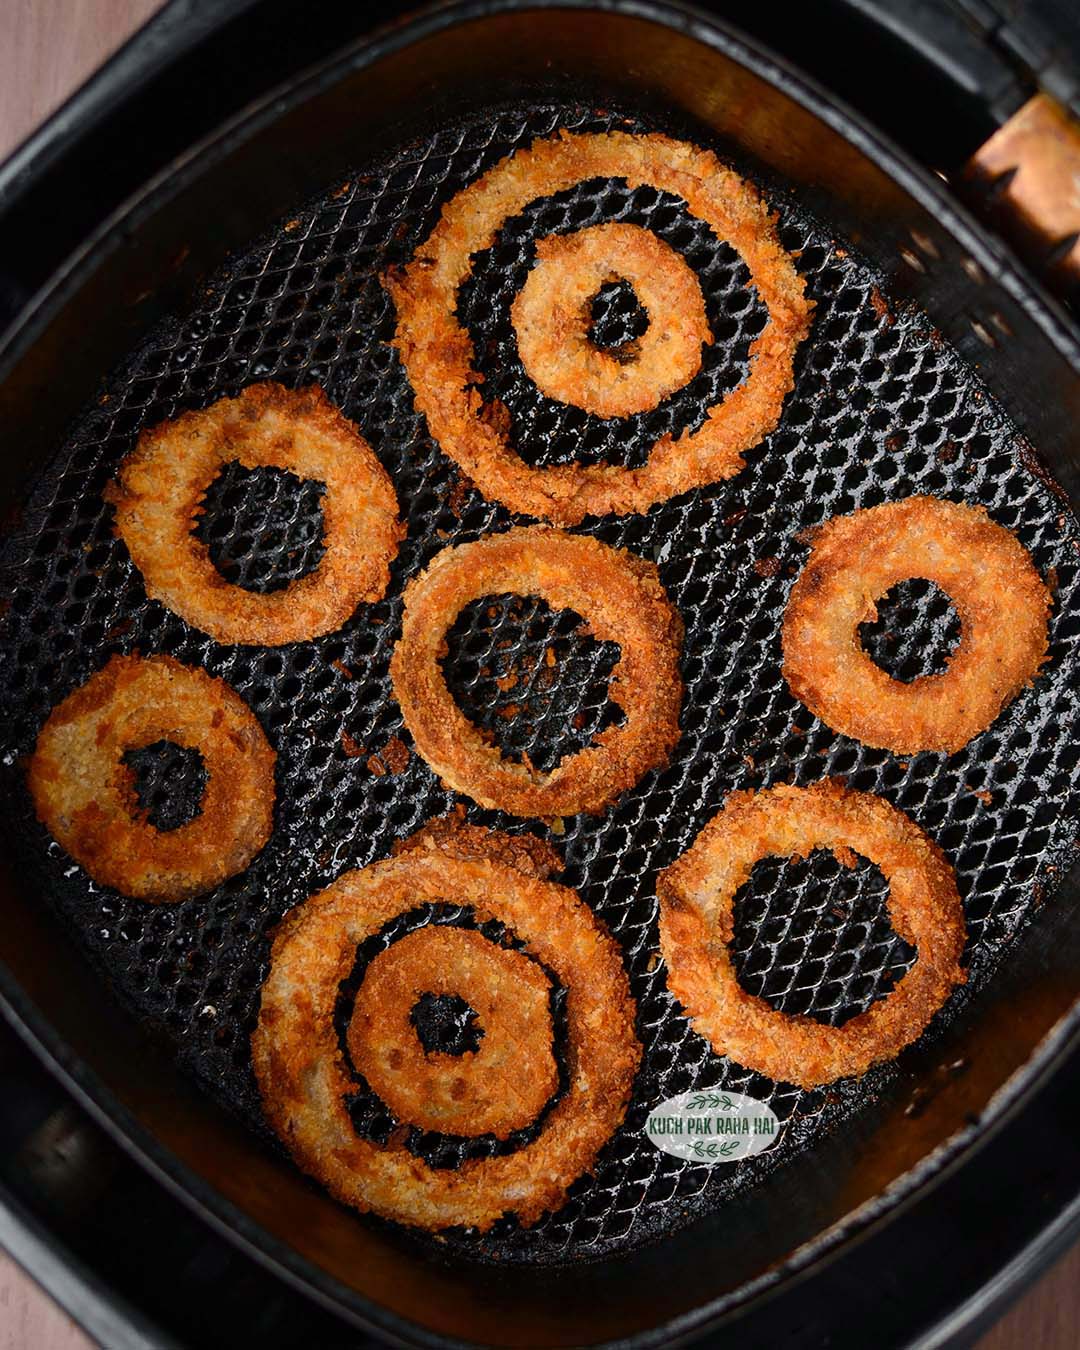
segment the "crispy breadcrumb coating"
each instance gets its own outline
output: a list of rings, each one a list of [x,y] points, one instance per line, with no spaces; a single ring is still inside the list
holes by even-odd
[[[537,260],[510,309],[524,371],[546,396],[605,418],[624,417],[652,408],[699,373],[703,344],[712,342],[699,281],[692,270],[674,249],[640,226],[618,221],[540,240],[536,247]],[[605,282],[628,280],[651,322],[644,335],[614,352],[599,349],[590,341],[591,303]]]
[[[1033,681],[1047,653],[1047,626],[1052,597],[1026,551],[1011,532],[993,521],[983,508],[925,496],[916,496],[831,519],[815,533],[808,561],[792,589],[783,621],[783,672],[792,693],[831,728],[871,746],[905,754],[928,750],[954,753],[991,724],[1005,706]],[[860,643],[859,626],[877,618],[876,602],[898,582],[914,578],[930,579],[946,593],[961,618],[961,637],[944,673],[922,676],[908,683],[893,678],[876,665]]]
[[[753,187],[706,150],[659,135],[561,133],[508,156],[445,204],[437,226],[406,267],[383,278],[399,314],[395,341],[412,383],[416,405],[426,418],[431,435],[486,496],[513,511],[569,526],[589,516],[639,513],[682,492],[730,477],[744,468],[742,454],[775,428],[793,381],[793,354],[808,332],[812,307],[791,259],[778,240],[774,217]],[[494,246],[502,224],[535,200],[596,177],[623,179],[631,190],[645,185],[675,195],[722,240],[731,244],[748,267],[752,284],[768,312],[768,321],[749,347],[749,373],[742,385],[709,410],[698,430],[660,437],[643,467],[629,468],[613,464],[529,466],[510,444],[504,407],[484,404],[470,336],[456,316],[459,289],[469,275],[473,256]]]
[[[683,688],[678,666],[683,632],[681,620],[661,584],[655,565],[589,537],[540,526],[515,529],[442,551],[406,588],[402,634],[390,662],[394,691],[418,751],[445,783],[485,806],[524,816],[557,816],[600,811],[650,769],[665,762],[676,741]],[[554,609],[570,608],[584,617],[594,638],[619,642],[622,654],[611,675],[610,698],[626,712],[625,721],[599,732],[593,744],[564,758],[547,774],[506,759],[462,713],[447,687],[439,662],[446,650],[446,633],[462,609],[473,599],[509,592],[544,598]]]
[[[909,818],[878,796],[849,790],[830,779],[807,788],[782,785],[758,792],[735,792],[701,832],[691,847],[658,878],[661,946],[668,970],[668,985],[698,1031],[722,1055],[777,1080],[807,1088],[866,1071],[872,1064],[891,1058],[917,1038],[951,993],[966,978],[959,964],[965,941],[964,916],[952,868],[937,845]],[[804,858],[817,848],[831,849],[842,864],[852,867],[856,853],[875,863],[889,884],[888,910],[893,929],[918,951],[915,963],[884,998],[836,1028],[803,1015],[785,1015],[741,987],[731,957],[735,893],[748,879],[756,862],[768,856]]]
[[[116,527],[142,577],[148,595],[159,600],[187,622],[222,643],[274,646],[308,639],[339,629],[360,603],[380,600],[389,582],[389,566],[404,535],[392,482],[359,432],[315,385],[294,392],[274,383],[263,383],[143,432],[105,495],[116,506]],[[214,566],[208,547],[193,532],[205,493],[226,464],[236,461],[246,468],[275,467],[326,486],[322,501],[325,553],[316,570],[281,589],[261,595],[228,582]]]
[[[445,925],[431,925],[404,936],[370,962],[355,1001],[346,1041],[354,1066],[398,1120],[421,1129],[463,1136],[492,1134],[500,1140],[531,1124],[558,1088],[550,1003],[551,983],[540,967],[521,952],[499,946],[478,932]],[[458,1055],[425,1051],[410,1015],[423,994],[458,995],[474,1010],[481,1037],[478,1047]]]
[[[253,712],[225,682],[164,655],[148,657],[117,656],[53,710],[39,735],[28,769],[28,783],[40,819],[64,848],[98,882],[132,897],[156,903],[179,900],[207,891],[245,868],[266,843],[272,831],[275,754]],[[199,751],[208,777],[198,816],[168,832],[153,827],[137,803],[134,772],[122,759],[126,752],[164,740]]]
[[[618,945],[575,892],[536,875],[537,858],[476,827],[451,822],[440,829],[419,831],[408,847],[383,861],[348,874],[291,912],[277,931],[252,1046],[255,1071],[268,1119],[301,1168],[321,1181],[336,1199],[430,1231],[463,1224],[485,1230],[506,1213],[529,1225],[562,1204],[571,1183],[594,1166],[598,1153],[624,1117],[642,1051],[634,1030],[635,1009]],[[355,964],[357,945],[397,915],[426,902],[447,902],[471,908],[479,921],[499,920],[566,989],[568,1089],[551,1107],[535,1140],[508,1154],[466,1160],[457,1168],[434,1168],[409,1150],[396,1131],[384,1145],[357,1136],[346,1101],[354,1087],[333,1020],[339,989]],[[536,1045],[522,1046],[522,1055],[538,1057],[538,1072],[545,1072],[551,1041],[545,1034]],[[492,1095],[503,1090],[497,1074],[489,1084]],[[525,860],[529,871],[512,865],[515,857]]]

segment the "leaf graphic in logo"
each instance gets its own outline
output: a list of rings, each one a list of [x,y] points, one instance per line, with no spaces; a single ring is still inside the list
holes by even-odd
[[[691,1146],[691,1151],[695,1157],[712,1159],[729,1158],[737,1152],[739,1145],[738,1141],[732,1140],[721,1143],[714,1141],[707,1143],[698,1139]]]
[[[706,1092],[700,1092],[692,1096],[687,1104],[688,1109],[695,1111],[718,1110],[730,1111],[737,1109],[736,1105],[726,1093],[719,1094],[713,1090]]]
[[[655,1147],[677,1158],[697,1161],[706,1166],[752,1157],[773,1147],[781,1133],[781,1124],[770,1104],[743,1093],[713,1089],[695,1089],[660,1102],[649,1112],[643,1132]]]

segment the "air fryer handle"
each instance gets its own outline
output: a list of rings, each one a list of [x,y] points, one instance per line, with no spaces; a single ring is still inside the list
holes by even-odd
[[[951,175],[958,192],[990,226],[1009,240],[1050,287],[1067,298],[1080,299],[1080,200],[1066,186],[1080,180],[1080,9],[1075,0],[914,0],[899,6],[888,0],[845,0],[853,10],[868,14],[909,52],[909,59],[952,81],[955,102],[982,98],[992,128],[969,153],[963,168]]]
[[[1008,239],[1051,289],[1075,302],[1080,292],[1080,209],[1063,185],[1080,179],[1080,4],[1073,0],[819,0],[813,5],[778,9],[755,0],[719,0],[718,8],[820,80],[927,167],[945,175],[965,202],[995,231]]]
[[[978,100],[999,126],[1036,92],[1043,92],[1080,118],[1080,9],[1073,0],[903,0],[842,0],[853,15],[862,16],[875,24],[904,51],[913,68],[950,81],[958,101]]]

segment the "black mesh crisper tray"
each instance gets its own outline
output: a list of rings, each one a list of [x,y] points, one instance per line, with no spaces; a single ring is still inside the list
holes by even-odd
[[[10,606],[3,626],[4,763],[15,838],[50,899],[125,1005],[169,1039],[180,1062],[214,1098],[264,1134],[247,1051],[273,926],[288,909],[347,869],[387,856],[393,843],[455,803],[419,757],[385,752],[396,736],[410,744],[387,682],[403,584],[442,547],[509,524],[507,512],[482,500],[428,438],[390,339],[394,314],[377,278],[385,264],[405,260],[431,228],[441,202],[510,150],[563,126],[599,130],[631,119],[566,106],[497,111],[408,144],[275,229],[213,285],[198,309],[158,328],[86,413],[60,457],[36,485],[6,550]],[[562,1210],[525,1232],[508,1220],[487,1235],[452,1234],[442,1249],[516,1260],[582,1259],[652,1239],[719,1205],[797,1151],[825,1121],[865,1104],[896,1069],[812,1093],[776,1084],[715,1056],[671,1004],[657,950],[654,881],[734,789],[842,775],[852,787],[880,793],[931,832],[956,866],[970,933],[970,991],[979,987],[1041,897],[1080,808],[1078,685],[1069,663],[1080,624],[1076,522],[1054,492],[1023,466],[1018,435],[972,373],[916,313],[888,313],[869,267],[775,189],[785,245],[795,253],[818,307],[781,423],[735,480],[684,495],[641,516],[586,524],[585,531],[654,559],[685,621],[683,736],[666,770],[648,775],[603,815],[555,822],[565,878],[611,927],[626,953],[646,1056],[627,1121]],[[387,597],[328,638],[277,649],[219,647],[145,596],[101,493],[141,428],[264,378],[320,383],[360,426],[392,476],[409,527]],[[737,384],[761,313],[738,258],[673,198],[602,180],[546,200],[507,224],[494,257],[479,257],[460,306],[481,351],[487,391],[507,403],[521,450],[531,461],[612,456],[637,462],[657,434],[691,424],[715,392]],[[1057,588],[1049,663],[1035,685],[960,754],[899,758],[834,735],[789,695],[780,672],[780,620],[789,585],[807,555],[799,533],[833,515],[918,492],[981,503],[1018,536]],[[249,870],[200,899],[154,908],[94,886],[34,821],[20,766],[49,710],[116,651],[167,652],[227,680],[254,709],[280,756],[274,838]],[[645,224],[682,252],[701,279],[717,341],[697,379],[654,412],[612,424],[548,402],[522,376],[508,325],[508,302],[526,272],[535,235],[614,218]],[[801,865],[762,862],[737,903],[736,950],[742,981],[778,1007],[838,1022],[881,995],[911,957],[884,917],[882,877],[868,864],[849,874],[820,852]],[[540,766],[589,739],[611,714],[604,687],[615,651],[582,635],[577,617],[507,596],[471,605],[451,636],[450,681],[467,712]],[[228,470],[212,491],[200,526],[225,574],[257,589],[310,569],[320,554],[319,489],[282,474]],[[788,1126],[779,1147],[757,1159],[707,1170],[661,1154],[639,1134],[648,1107],[690,1087],[721,1084],[766,1098]],[[901,588],[866,641],[883,665],[908,678],[948,651],[952,612],[939,593],[914,583]],[[187,764],[164,749],[140,756],[144,796],[161,824],[181,821]],[[598,337],[615,341],[633,306],[613,293],[597,311]],[[546,823],[522,822],[466,804],[472,821],[547,834]],[[377,1132],[389,1122],[358,1084],[357,1127]],[[369,948],[424,920],[468,921],[448,909],[406,916]],[[417,1145],[451,1166],[461,1149],[430,1137]]]

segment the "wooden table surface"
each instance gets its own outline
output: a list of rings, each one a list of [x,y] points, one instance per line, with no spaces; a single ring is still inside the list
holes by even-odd
[[[160,0],[0,0],[0,160],[159,6]],[[977,1350],[1080,1350],[1080,1246],[1063,1258],[981,1341]],[[0,1250],[0,1350],[83,1350],[91,1344],[83,1333]]]

